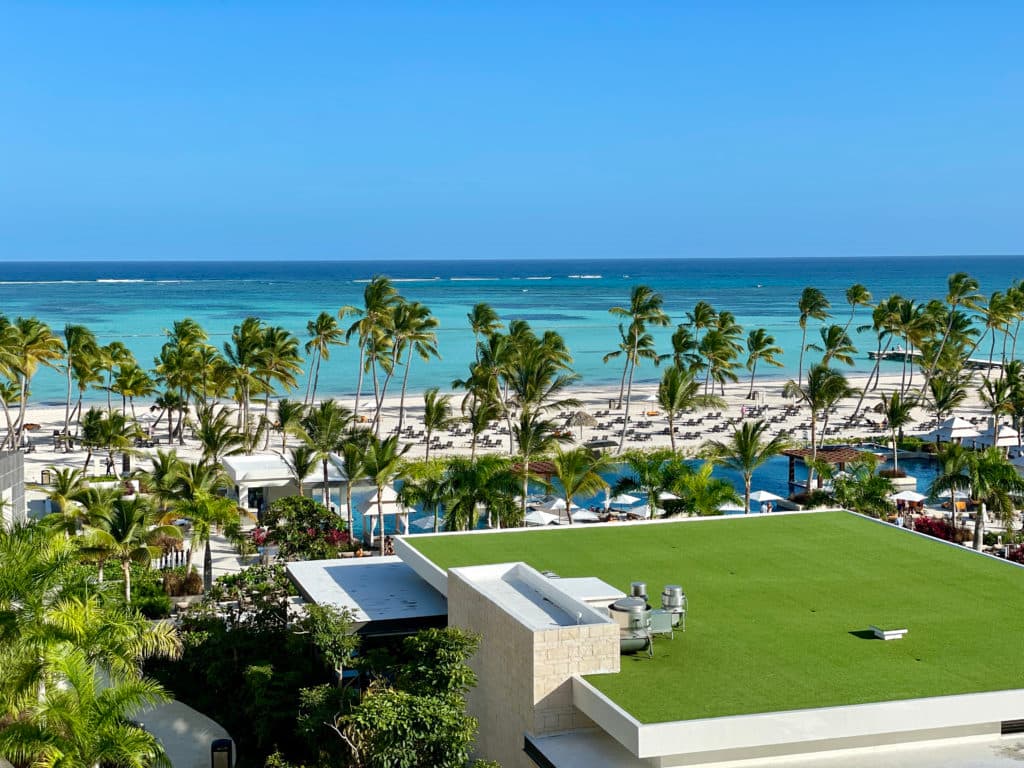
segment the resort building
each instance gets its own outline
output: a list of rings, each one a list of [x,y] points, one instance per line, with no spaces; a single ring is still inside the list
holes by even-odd
[[[365,634],[403,632],[443,622],[479,633],[481,646],[471,663],[480,680],[467,699],[470,712],[481,721],[476,753],[510,768],[631,768],[714,764],[792,766],[801,765],[1016,766],[1023,754],[1024,709],[1024,567],[851,513],[827,511],[398,537],[395,557],[289,564],[289,572],[307,599],[347,606],[356,613],[358,630]]]
[[[24,456],[20,451],[0,452],[0,526],[8,527],[13,523],[25,522],[26,506],[24,482]]]

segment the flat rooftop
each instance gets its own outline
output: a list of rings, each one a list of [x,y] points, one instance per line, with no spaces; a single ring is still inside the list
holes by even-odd
[[[686,631],[655,640],[655,655],[624,656],[620,673],[589,676],[586,681],[643,724],[1024,688],[1024,663],[1019,659],[1024,632],[1024,569],[848,512],[704,519],[630,525],[598,525],[459,535],[415,536],[404,541],[441,568],[520,561],[564,577],[597,577],[626,591],[633,580],[645,580],[655,608],[664,585],[682,584],[690,603]],[[909,629],[902,640],[879,641],[867,632],[870,625]]]

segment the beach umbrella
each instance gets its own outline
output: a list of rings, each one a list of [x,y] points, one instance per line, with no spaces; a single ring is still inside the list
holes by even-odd
[[[645,401],[651,403],[657,403],[658,401],[658,397],[656,393],[653,393],[646,398],[645,397]]]
[[[418,531],[427,531],[432,532],[434,527],[434,519],[432,515],[421,518],[410,523],[409,527]],[[440,531],[444,529],[445,522],[443,518],[438,518],[438,527]]]
[[[947,418],[930,436],[937,437],[940,441],[949,442],[955,440],[978,438],[980,434],[971,423],[959,417],[954,417]]]
[[[680,498],[676,495],[669,492],[661,492],[658,497],[660,501],[676,500]]]
[[[595,513],[581,508],[579,511],[573,511],[573,521],[581,523],[595,523],[600,521],[599,516]]]
[[[891,495],[890,498],[895,501],[900,501],[917,503],[925,500],[928,496],[917,492],[909,490],[905,490],[895,494]]]
[[[1016,431],[1011,425],[1001,424],[994,431],[990,430],[980,436],[977,440],[977,444],[983,446],[1010,447],[1018,445],[1019,439]]]
[[[580,438],[582,441],[583,433],[583,426],[591,427],[596,426],[597,422],[596,418],[587,411],[580,410],[574,413],[567,421],[566,426],[572,426],[579,427],[580,431]]]
[[[535,527],[544,526],[557,523],[559,519],[558,515],[553,514],[539,510],[532,510],[524,516],[524,521],[527,526]]]
[[[566,504],[563,498],[553,498],[539,505],[540,509],[546,512],[559,512],[566,509]]]
[[[741,505],[730,502],[727,502],[720,505],[717,509],[721,512],[725,513],[736,512],[742,512],[745,510]]]
[[[782,497],[770,492],[762,490],[759,490],[751,493],[750,497],[751,501],[759,503],[773,501],[780,501],[784,500]]]
[[[610,498],[606,498],[604,505],[606,510],[613,505],[620,506],[629,506],[637,503],[641,500],[634,496],[627,494],[620,494]]]
[[[633,508],[626,511],[626,514],[631,517],[636,517],[646,519],[651,517],[651,510],[649,505],[644,504]]]

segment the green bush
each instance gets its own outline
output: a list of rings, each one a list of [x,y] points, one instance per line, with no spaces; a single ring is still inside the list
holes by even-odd
[[[291,560],[331,559],[350,549],[351,541],[343,519],[310,497],[292,496],[277,500],[271,506],[267,516],[268,526],[268,540],[278,545],[278,558]]]

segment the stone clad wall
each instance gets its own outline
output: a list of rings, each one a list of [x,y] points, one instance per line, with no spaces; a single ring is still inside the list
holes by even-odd
[[[565,627],[535,632],[497,605],[468,581],[450,570],[447,589],[449,624],[478,633],[481,637],[480,649],[470,663],[478,677],[478,684],[467,696],[468,711],[480,721],[475,756],[499,761],[503,768],[536,768],[523,751],[524,733],[541,734],[593,726],[592,722],[573,707],[571,679],[573,675],[619,671],[618,625],[608,624]]]
[[[26,515],[24,484],[24,456],[19,452],[0,452],[0,497],[5,501],[0,512],[0,521],[5,527],[14,522],[24,522]]]

